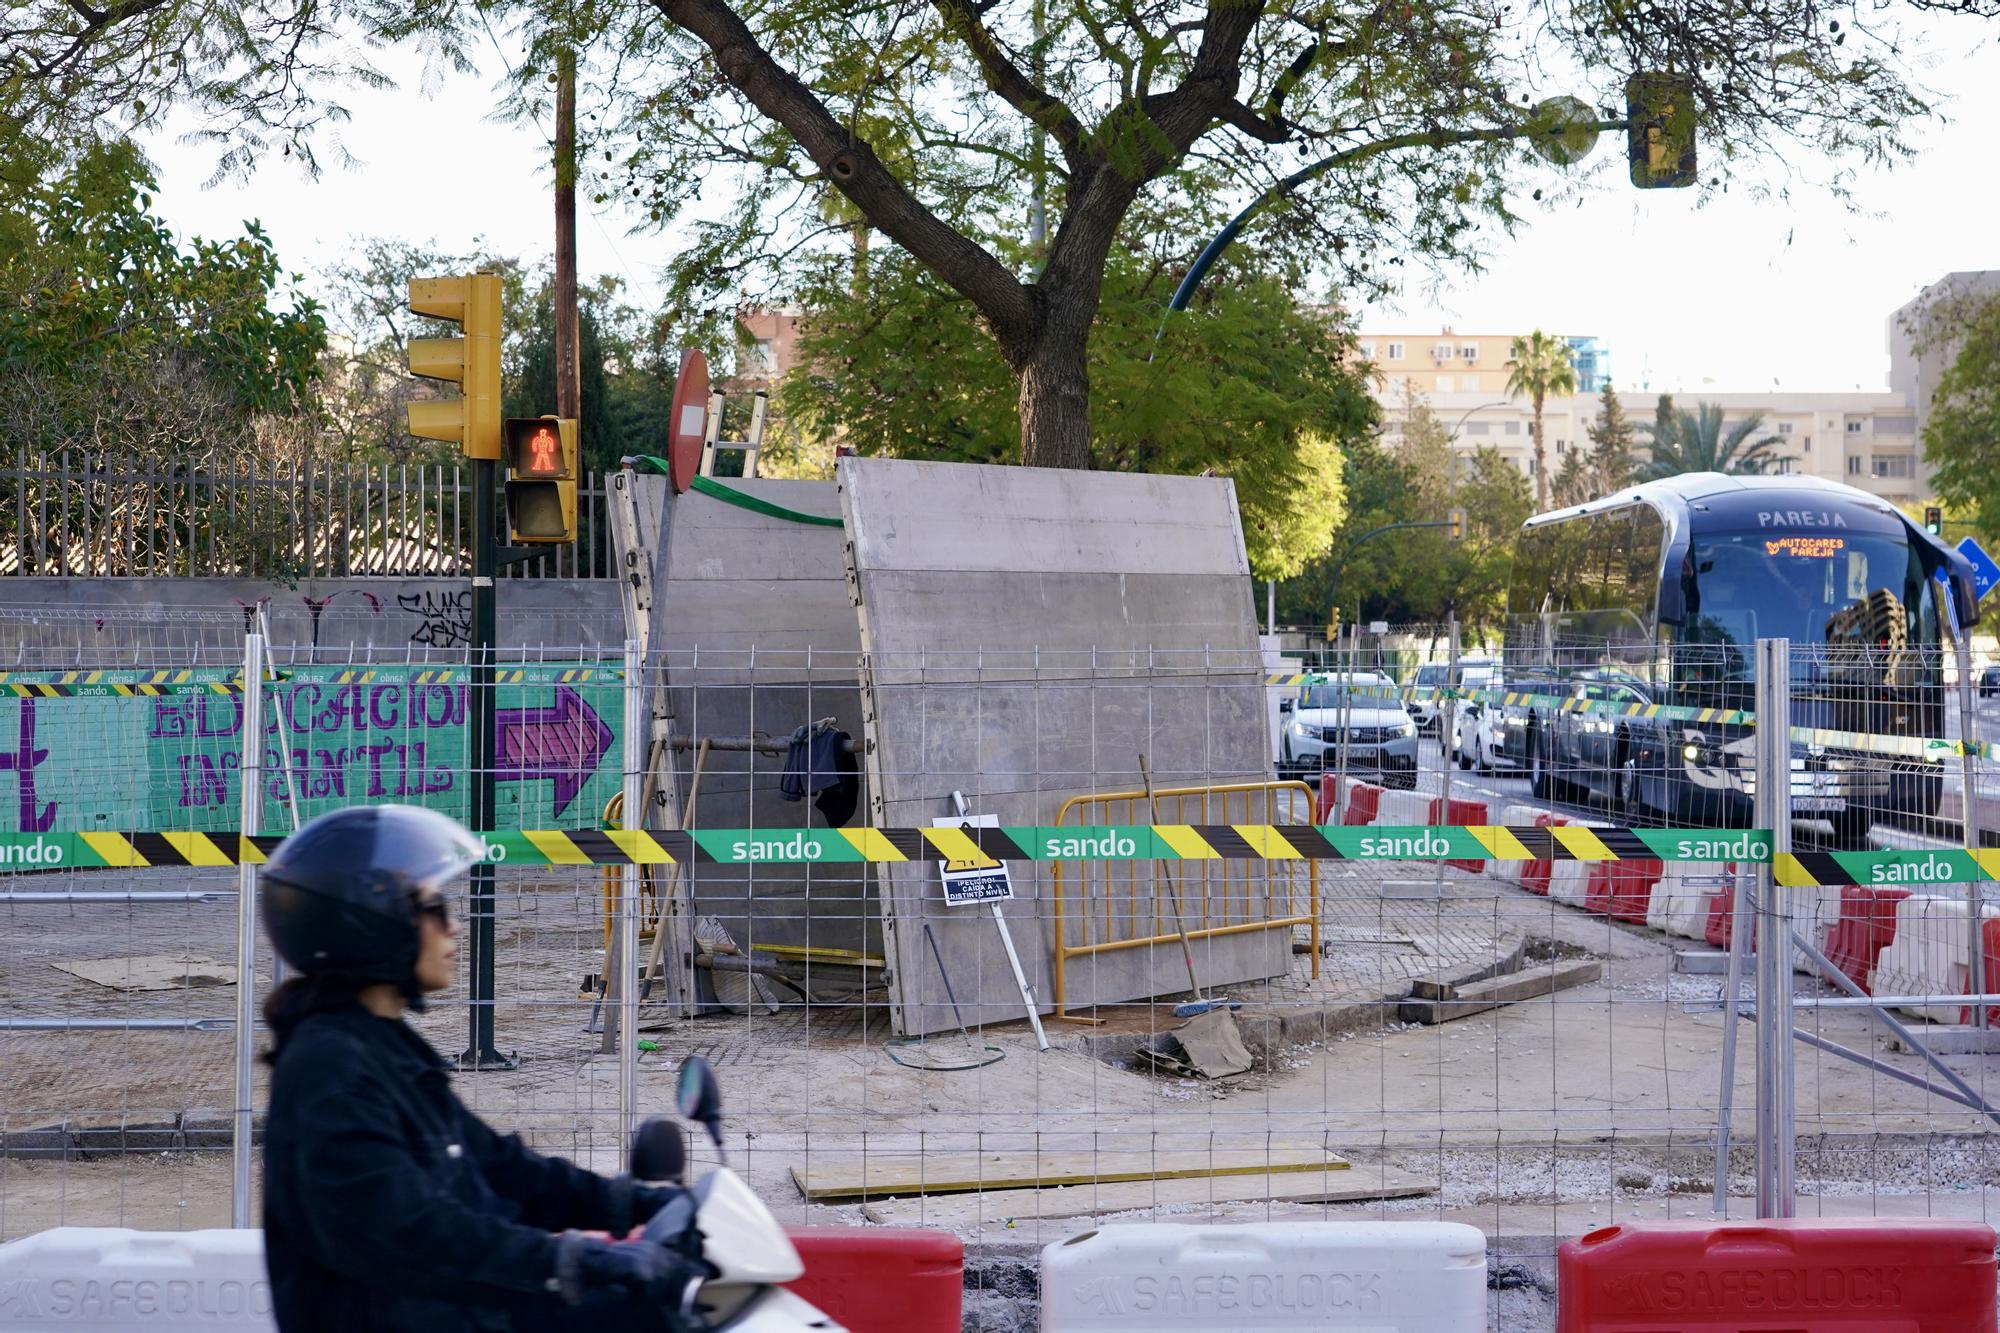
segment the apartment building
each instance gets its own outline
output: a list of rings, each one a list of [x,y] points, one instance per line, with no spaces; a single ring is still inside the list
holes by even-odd
[[[1756,438],[1773,437],[1779,471],[1840,481],[1909,507],[1934,497],[1921,443],[1923,421],[1944,359],[1939,353],[1917,357],[1906,326],[1909,315],[1940,289],[1979,292],[2000,291],[2000,272],[1953,273],[1887,318],[1888,388],[1881,392],[1734,393],[1706,391],[1673,395],[1679,407],[1712,403],[1724,409],[1724,430],[1754,415],[1762,420]],[[1506,395],[1507,361],[1515,334],[1462,335],[1448,329],[1436,334],[1363,332],[1359,349],[1376,367],[1376,388],[1392,445],[1408,387],[1422,394],[1461,451],[1491,444],[1526,475],[1534,474],[1531,405]],[[1578,367],[1580,392],[1545,402],[1547,465],[1553,473],[1572,450],[1589,448],[1587,428],[1598,412],[1598,394],[1610,373],[1609,351],[1598,338],[1569,338]],[[1620,391],[1625,412],[1636,428],[1652,422],[1660,394]]]
[[[1700,402],[1723,408],[1724,431],[1755,414],[1763,423],[1753,439],[1772,438],[1779,471],[1841,481],[1899,504],[1920,504],[1928,495],[1914,408],[1898,393],[1706,393],[1674,396],[1676,405],[1691,409]],[[1460,390],[1426,396],[1431,408],[1461,451],[1491,445],[1526,475],[1533,476],[1532,406],[1524,399],[1513,400]],[[1587,431],[1600,406],[1596,395],[1579,394],[1547,400],[1544,411],[1547,462],[1552,474],[1571,451],[1591,447]],[[1652,423],[1660,394],[1620,392],[1627,416],[1635,427]],[[1383,400],[1392,445],[1403,401],[1400,394]]]
[[[1386,397],[1401,398],[1405,383],[1427,397],[1452,393],[1487,393],[1497,396],[1505,394],[1514,334],[1459,334],[1448,328],[1433,334],[1388,333],[1359,335],[1360,356],[1374,365]],[[1610,351],[1600,338],[1589,336],[1567,336],[1582,393],[1596,394],[1610,376]]]

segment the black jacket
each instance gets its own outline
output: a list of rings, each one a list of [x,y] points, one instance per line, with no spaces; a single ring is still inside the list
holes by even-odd
[[[619,1236],[655,1211],[670,1193],[634,1187],[628,1178],[609,1179],[528,1150],[516,1136],[498,1135],[458,1101],[435,1050],[401,1020],[382,1019],[356,1004],[309,1015],[285,1038],[274,1069],[266,1134],[264,1192],[266,1256],[277,1326],[285,1333],[445,1333],[507,1329],[510,1304],[556,1301],[557,1232],[566,1228],[605,1230]]]

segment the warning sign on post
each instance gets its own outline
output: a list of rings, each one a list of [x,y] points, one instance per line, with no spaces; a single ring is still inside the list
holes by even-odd
[[[1008,872],[1004,863],[985,865],[971,861],[940,861],[945,904],[951,906],[972,905],[1010,900],[1014,897]],[[934,818],[931,826],[970,829],[976,827],[999,827],[999,817],[995,815],[965,815]]]

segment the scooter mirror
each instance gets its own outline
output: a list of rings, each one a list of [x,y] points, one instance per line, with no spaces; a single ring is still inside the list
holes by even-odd
[[[662,1118],[652,1118],[644,1122],[634,1136],[629,1161],[630,1174],[638,1180],[652,1182],[679,1182],[685,1174],[687,1153],[685,1133],[677,1122]]]
[[[712,1136],[720,1116],[720,1096],[718,1084],[709,1065],[699,1056],[690,1055],[682,1062],[677,1091],[678,1108],[684,1116],[708,1126]]]

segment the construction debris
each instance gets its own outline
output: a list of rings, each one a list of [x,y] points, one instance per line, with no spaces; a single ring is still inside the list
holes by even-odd
[[[1233,1013],[1225,1008],[1207,1010],[1163,1037],[1160,1048],[1141,1047],[1133,1053],[1136,1062],[1157,1072],[1174,1076],[1220,1079],[1248,1072],[1253,1066],[1253,1059],[1242,1037]]]

